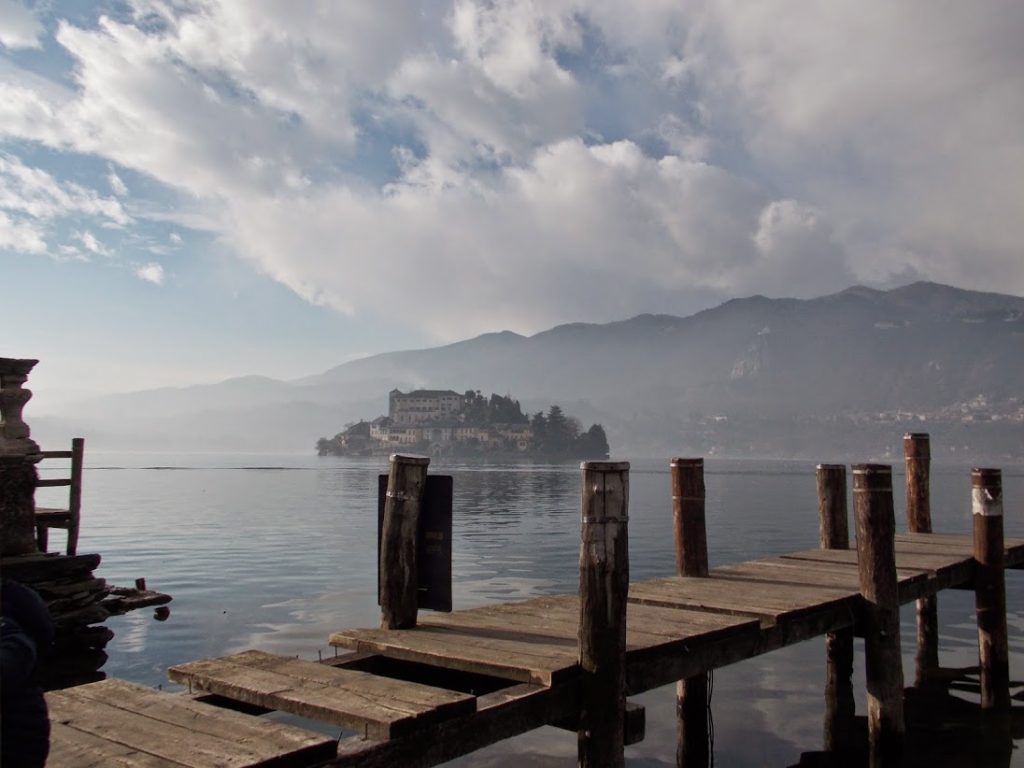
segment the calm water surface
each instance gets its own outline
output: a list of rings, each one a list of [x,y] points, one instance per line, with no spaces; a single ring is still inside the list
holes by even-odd
[[[100,575],[119,585],[145,575],[150,587],[174,595],[169,621],[160,624],[145,610],[110,620],[116,636],[108,648],[107,674],[169,689],[164,671],[172,664],[253,648],[310,658],[333,653],[325,641],[332,630],[376,624],[376,476],[387,468],[387,460],[220,454],[108,454],[87,452],[80,552],[102,552]],[[579,471],[577,465],[435,465],[430,470],[454,475],[455,507],[453,571],[455,608],[576,590],[579,532]],[[717,671],[714,678],[715,763],[720,766],[787,766],[800,764],[802,754],[822,749],[823,640],[817,639]],[[807,462],[710,461],[706,468],[709,556],[714,566],[818,545],[814,465]],[[637,580],[674,572],[668,460],[632,462],[630,520],[631,576]],[[459,765],[575,765],[575,734],[547,728],[467,756]],[[626,751],[633,766],[674,766],[675,737],[674,686],[636,697],[647,706],[647,738]],[[972,592],[945,592],[940,599],[941,663],[945,668],[976,665],[976,634]],[[933,522],[937,531],[969,533],[971,524],[968,468],[935,466],[932,473]],[[1024,679],[1024,571],[1008,572],[1011,678]],[[1024,536],[1024,469],[1004,468],[1007,535]],[[951,757],[932,765],[1023,765],[1021,719],[1018,712],[1013,755],[986,760]],[[903,612],[905,679],[913,680],[913,606]],[[863,658],[858,647],[855,675],[859,714],[864,714]],[[902,491],[896,490],[897,521],[902,528]]]

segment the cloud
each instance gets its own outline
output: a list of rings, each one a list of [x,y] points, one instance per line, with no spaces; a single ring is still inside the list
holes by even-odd
[[[49,219],[76,214],[97,217],[122,225],[129,222],[130,218],[118,201],[111,198],[103,198],[94,191],[73,182],[62,182],[46,171],[25,165],[21,160],[13,155],[0,152],[0,209],[19,212],[37,219]]]
[[[101,224],[121,227],[132,220],[117,200],[102,197],[97,193],[76,183],[60,181],[46,171],[25,165],[18,157],[0,152],[0,248],[28,254],[48,254],[60,261],[85,259],[77,249],[68,250],[63,246],[53,250],[46,241],[60,236],[60,224],[87,219]],[[91,252],[110,256],[110,252],[88,231],[76,234],[76,238]]]
[[[106,177],[111,190],[117,196],[122,197],[128,194],[128,189],[123,180],[119,177],[115,171],[111,170]]]
[[[42,254],[47,252],[47,246],[41,228],[31,222],[13,219],[5,212],[0,209],[0,248],[17,252],[32,254]]]
[[[94,254],[109,257],[113,255],[111,251],[102,243],[88,230],[83,232],[76,232],[74,236],[82,245],[86,250]]]
[[[1020,85],[1024,5],[1004,0],[971,7],[948,0],[866,5],[848,0],[807,7],[779,0],[758,3],[651,0],[642,9],[610,0],[450,2],[441,13],[427,3],[263,5],[245,2],[134,0],[128,16],[99,18],[93,26],[60,22],[54,38],[75,64],[67,87],[18,71],[0,81],[0,136],[102,159],[174,190],[191,207],[147,211],[181,226],[195,219],[252,265],[310,301],[348,313],[385,315],[450,338],[505,326],[527,331],[565,320],[606,319],[643,311],[685,311],[737,293],[812,295],[862,280],[884,282],[911,275],[1024,294],[1023,234],[1024,90]],[[132,193],[111,169],[111,199],[50,179],[110,224],[128,218],[118,199]],[[17,194],[7,214],[27,221],[29,204],[61,210],[51,194]]]
[[[0,44],[8,49],[37,48],[42,47],[39,39],[44,32],[44,28],[33,12],[15,0],[0,0]]]
[[[164,269],[161,265],[155,262],[151,262],[146,264],[137,266],[134,271],[135,275],[141,280],[158,286],[163,284],[165,277]]]

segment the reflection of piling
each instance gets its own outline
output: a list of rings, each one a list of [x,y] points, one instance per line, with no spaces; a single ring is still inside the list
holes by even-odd
[[[854,650],[854,636],[852,627],[826,634],[826,710],[824,722],[824,747],[826,751],[847,755],[852,751],[855,738],[855,703],[852,686]],[[819,464],[816,471],[819,515],[819,539],[821,549],[849,549],[849,533],[845,465]]]
[[[677,571],[679,576],[706,577],[709,569],[707,549],[705,503],[706,497],[703,458],[674,458],[671,462],[671,473],[674,529]],[[677,766],[707,766],[710,758],[708,696],[708,680],[706,672],[677,682]]]
[[[870,763],[872,767],[895,765],[901,756],[905,729],[903,706],[903,678],[900,648],[899,608],[895,559],[895,525],[892,494],[891,466],[862,463],[853,467],[853,493],[860,588],[865,602],[863,620],[865,647]]]
[[[408,629],[416,626],[418,606],[417,556],[416,551],[418,523],[430,458],[395,454],[391,459],[382,530],[379,571],[382,629]]]
[[[976,608],[979,637],[979,656],[982,709],[1004,712],[1010,708],[1008,650],[1004,558],[1003,515],[1001,473],[1000,469],[973,469],[972,474],[972,500],[974,527],[974,556],[977,562],[975,581]]]
[[[581,671],[581,714],[578,735],[578,758],[581,768],[613,768],[624,765],[626,610],[629,584],[628,525],[629,462],[592,461],[581,464],[582,474],[580,576],[579,660]]]
[[[908,433],[903,436],[906,474],[906,511],[908,530],[914,533],[932,533],[930,501],[930,439],[928,433]],[[925,682],[930,672],[938,668],[938,631],[937,598],[934,594],[917,599],[916,603],[917,625],[917,642],[915,684],[920,685]]]

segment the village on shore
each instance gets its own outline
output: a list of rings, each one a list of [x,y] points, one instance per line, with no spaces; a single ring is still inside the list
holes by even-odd
[[[423,453],[433,456],[519,458],[551,460],[581,459],[605,459],[610,454],[606,433],[600,424],[594,424],[585,430],[577,419],[566,415],[558,404],[530,416],[523,413],[519,402],[511,397],[492,394],[487,398],[478,391],[469,390],[462,394],[449,390],[416,390],[406,394],[395,388],[389,394],[389,413],[369,421],[363,420],[350,424],[332,438],[321,437],[317,442],[318,455],[361,456],[385,455],[399,451]]]

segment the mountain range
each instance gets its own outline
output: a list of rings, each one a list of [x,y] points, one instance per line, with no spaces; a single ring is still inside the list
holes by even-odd
[[[434,348],[386,353],[348,362],[317,375],[287,382],[253,375],[210,385],[158,389],[106,396],[81,403],[65,416],[31,421],[38,440],[62,442],[80,432],[102,447],[153,449],[311,451],[317,437],[335,435],[345,423],[386,413],[390,389],[438,388],[512,394],[529,411],[557,403],[582,421],[604,424],[615,456],[656,456],[690,452],[708,455],[799,457],[832,460],[848,455],[861,459],[893,453],[904,431],[931,431],[934,452],[1022,459],[1024,449],[1024,298],[920,282],[886,291],[857,286],[832,295],[806,300],[751,297],[732,300],[688,317],[648,314],[605,324],[570,323],[527,337],[505,330]]]

